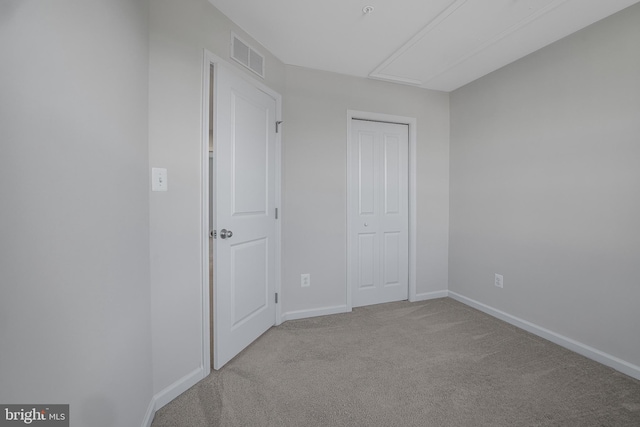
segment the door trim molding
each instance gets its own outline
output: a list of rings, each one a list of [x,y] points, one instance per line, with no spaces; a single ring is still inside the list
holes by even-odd
[[[347,182],[346,249],[347,255],[346,298],[346,311],[352,311],[353,305],[350,279],[351,275],[351,254],[349,249],[351,245],[351,238],[350,227],[352,214],[348,208],[351,197],[351,171],[351,142],[352,119],[367,120],[408,125],[409,132],[408,170],[409,204],[408,233],[409,245],[408,288],[409,301],[413,302],[417,300],[416,291],[416,262],[417,212],[416,199],[417,201],[416,185],[417,181],[416,166],[417,130],[417,118],[353,110],[347,110]]]
[[[210,337],[209,276],[209,140],[209,95],[212,83],[214,86],[214,109],[217,108],[215,93],[217,78],[216,70],[220,67],[224,67],[230,70],[237,76],[245,80],[274,99],[276,103],[276,121],[282,121],[282,96],[266,85],[250,76],[229,62],[207,50],[203,48],[202,88],[201,95],[202,99],[201,136],[201,251],[201,280],[202,284],[201,301],[202,327],[201,347],[202,351],[201,368],[203,378],[209,375],[211,371]],[[276,221],[275,262],[275,291],[281,296],[281,220],[282,216],[281,201],[281,133],[276,133],[275,150],[275,205],[279,210],[278,220]],[[281,321],[281,303],[276,304],[275,325],[279,325]],[[213,83],[210,79],[210,68],[213,64],[214,70]],[[216,352],[214,338],[214,353]]]

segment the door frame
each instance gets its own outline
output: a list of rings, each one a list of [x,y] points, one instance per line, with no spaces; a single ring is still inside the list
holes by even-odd
[[[408,213],[408,240],[409,244],[408,253],[408,298],[411,302],[416,301],[416,248],[417,226],[416,186],[417,182],[416,167],[417,125],[417,119],[413,117],[400,116],[394,115],[353,110],[347,110],[347,188],[346,243],[347,247],[346,306],[348,312],[352,311],[353,307],[352,296],[351,269],[351,253],[350,249],[352,244],[351,227],[352,213],[349,208],[351,198],[355,196],[352,193],[352,149],[352,120],[356,119],[399,124],[408,125],[409,129],[408,166],[408,198],[409,202]]]
[[[216,96],[217,78],[219,67],[224,67],[274,99],[276,103],[275,121],[282,121],[282,99],[281,95],[264,84],[241,70],[229,62],[207,50],[203,48],[202,89],[201,94],[202,98],[201,169],[201,263],[202,287],[201,292],[202,336],[201,346],[202,350],[201,368],[203,369],[203,378],[211,373],[211,345],[209,275],[209,167],[209,100],[211,85],[213,85],[213,102],[214,110],[218,108]],[[281,132],[276,132],[275,149],[275,206],[279,209],[275,233],[275,290],[277,294],[281,294],[281,196]],[[281,300],[276,305],[275,326],[281,324]],[[210,66],[214,67],[213,82],[210,77]],[[214,148],[214,166],[216,152]],[[216,344],[214,338],[214,354]],[[214,130],[216,125],[214,115]]]

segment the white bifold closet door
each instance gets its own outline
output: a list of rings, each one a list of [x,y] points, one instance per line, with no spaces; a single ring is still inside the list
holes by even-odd
[[[352,119],[350,148],[351,152],[350,179],[351,184],[349,205],[350,215],[350,281],[353,307],[404,300],[408,297],[408,125],[360,120]]]

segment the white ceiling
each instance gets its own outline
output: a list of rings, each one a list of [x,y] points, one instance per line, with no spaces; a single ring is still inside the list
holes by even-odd
[[[434,90],[451,91],[639,1],[635,0],[315,0],[208,0],[217,8],[286,64],[413,85]],[[363,14],[363,7],[369,5],[375,7],[371,14]]]

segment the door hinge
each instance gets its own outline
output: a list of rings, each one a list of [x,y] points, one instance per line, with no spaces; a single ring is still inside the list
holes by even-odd
[[[276,133],[279,133],[280,129],[280,125],[284,122],[282,121],[276,121],[275,125],[275,129]]]
[[[275,293],[275,302],[277,305],[278,301],[278,293]]]
[[[275,219],[278,219],[278,208],[275,208]]]

